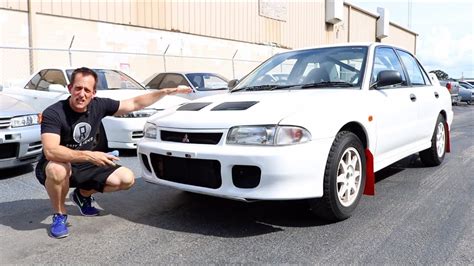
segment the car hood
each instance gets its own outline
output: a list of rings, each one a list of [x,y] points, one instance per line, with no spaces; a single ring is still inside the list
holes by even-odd
[[[241,92],[224,94],[205,97],[192,101],[171,112],[167,112],[150,118],[149,122],[156,124],[161,127],[178,128],[207,129],[223,129],[238,125],[246,125],[279,124],[282,120],[299,112],[310,110],[314,110],[314,116],[321,114],[326,114],[332,109],[334,109],[334,101],[340,99],[353,99],[360,94],[360,90],[332,89],[320,89],[318,90],[302,90],[263,92]]]
[[[122,90],[97,90],[96,96],[103,98],[109,98],[120,101],[151,92],[147,90],[126,90],[120,89]],[[165,109],[179,105],[190,101],[186,99],[181,97],[172,95],[168,95],[158,101],[149,107],[150,108],[161,109]]]
[[[28,114],[32,114],[36,113],[32,107],[24,102],[12,97],[2,94],[0,94],[0,117],[10,117]]]

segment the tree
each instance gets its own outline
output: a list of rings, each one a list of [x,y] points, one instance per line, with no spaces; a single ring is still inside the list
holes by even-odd
[[[443,71],[441,70],[434,70],[429,72],[432,73],[436,75],[439,81],[440,80],[445,80],[449,79],[449,75]]]

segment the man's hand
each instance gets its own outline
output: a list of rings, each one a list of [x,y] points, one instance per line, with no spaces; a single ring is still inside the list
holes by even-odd
[[[191,88],[187,86],[183,85],[180,85],[176,88],[169,88],[165,89],[167,95],[182,94],[187,94],[193,92]]]
[[[118,161],[119,159],[118,157],[114,156],[113,155],[98,151],[88,151],[87,153],[88,159],[87,161],[94,164],[95,165],[103,167],[106,166],[115,166],[115,161]]]

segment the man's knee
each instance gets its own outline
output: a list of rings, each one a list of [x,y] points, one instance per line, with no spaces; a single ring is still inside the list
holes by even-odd
[[[107,184],[111,186],[113,186],[121,190],[126,190],[132,187],[135,181],[135,178],[133,173],[130,169],[123,167],[121,167],[115,171],[107,180]]]
[[[135,181],[135,177],[133,173],[130,169],[126,168],[125,169],[125,170],[121,179],[121,182],[120,187],[122,190],[126,190],[130,188],[134,185]]]
[[[46,179],[54,182],[55,183],[61,183],[65,181],[68,181],[71,175],[71,167],[69,163],[62,163],[49,161],[45,169]]]

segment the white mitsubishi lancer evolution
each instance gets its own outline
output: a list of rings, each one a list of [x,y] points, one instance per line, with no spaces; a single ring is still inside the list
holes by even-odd
[[[143,170],[142,176],[148,182],[170,186],[182,190],[245,201],[309,199],[312,211],[326,219],[334,221],[346,219],[353,213],[363,193],[374,195],[374,172],[416,152],[426,166],[435,166],[441,164],[449,147],[449,132],[453,116],[450,94],[445,88],[431,83],[426,71],[410,52],[390,45],[376,43],[372,44],[350,44],[289,51],[271,57],[241,80],[228,82],[233,87],[229,93],[202,98],[153,116],[144,127],[144,137],[138,144],[138,157]]]

